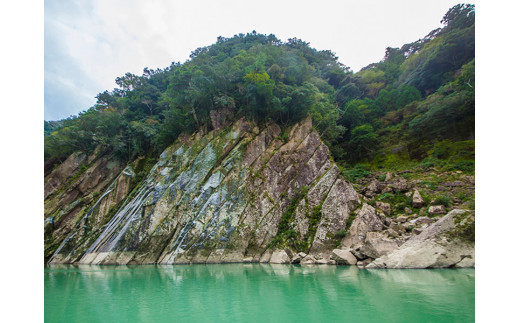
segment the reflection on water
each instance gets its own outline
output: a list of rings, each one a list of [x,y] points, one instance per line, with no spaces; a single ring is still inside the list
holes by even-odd
[[[45,322],[163,322],[180,321],[195,322],[244,321],[255,322],[302,321],[309,322],[332,321],[371,322],[474,322],[474,289],[475,273],[474,269],[439,270],[361,270],[354,266],[303,266],[256,264],[224,264],[217,265],[135,266],[55,266],[45,269]]]

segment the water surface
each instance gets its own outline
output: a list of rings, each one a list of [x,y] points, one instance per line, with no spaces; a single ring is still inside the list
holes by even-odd
[[[473,322],[475,301],[475,269],[411,270],[361,270],[354,266],[305,266],[254,264],[216,264],[212,265],[139,266],[56,266],[45,269],[45,322],[296,322]]]

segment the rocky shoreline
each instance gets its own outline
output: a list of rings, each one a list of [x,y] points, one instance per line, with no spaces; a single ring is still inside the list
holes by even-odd
[[[283,133],[275,123],[262,129],[243,119],[231,124],[229,115],[213,115],[213,131],[201,130],[190,137],[184,136],[164,151],[153,167],[145,168],[141,158],[125,166],[98,149],[91,157],[76,152],[45,177],[45,258],[47,264],[84,264],[101,265],[222,263],[242,262],[355,265],[368,268],[441,268],[474,266],[474,211],[466,210],[474,179],[463,174],[436,174],[435,168],[426,172],[427,178],[414,178],[405,172],[393,174],[371,175],[352,183],[347,182],[308,118]],[[432,179],[449,177],[452,181],[439,185]],[[450,191],[451,200],[442,199],[437,192]]]
[[[387,268],[470,268],[475,266],[475,254],[474,245],[471,240],[464,238],[464,233],[474,222],[474,213],[467,210],[456,209],[434,222],[429,218],[424,219],[420,218],[411,219],[404,224],[422,223],[420,231],[415,235],[402,238],[395,238],[391,236],[392,228],[384,229],[385,225],[374,209],[366,203],[365,209],[361,211],[357,222],[353,224],[349,237],[344,240],[342,249],[334,249],[328,258],[317,257],[303,253],[294,254],[289,250],[277,250],[272,255],[268,263],[283,264],[299,264],[356,265],[363,268]]]

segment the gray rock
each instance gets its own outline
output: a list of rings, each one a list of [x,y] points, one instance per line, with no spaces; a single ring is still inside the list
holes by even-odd
[[[434,205],[429,207],[428,212],[430,214],[445,214],[446,212],[446,210],[444,206],[442,205]]]
[[[373,180],[367,187],[367,191],[375,193],[378,193],[382,188],[382,186],[380,182],[376,180]]]
[[[399,223],[405,223],[408,219],[409,218],[403,215],[401,215],[397,217],[396,220]]]
[[[399,244],[394,239],[390,239],[384,234],[380,232],[368,232],[366,236],[365,242],[364,246],[360,248],[360,252],[364,254],[367,257],[375,259],[387,254],[392,251],[398,248]]]
[[[302,258],[302,256],[301,258],[298,254],[294,256],[293,256],[291,260],[291,264],[299,264],[301,262]]]
[[[348,250],[334,249],[331,255],[331,259],[336,261],[337,264],[342,265],[354,265],[358,262],[357,261],[356,257],[349,251]]]
[[[421,233],[422,233],[423,229],[419,228],[414,228],[412,232],[413,234],[417,235]]]
[[[399,181],[393,183],[392,186],[393,187],[395,191],[403,192],[407,190],[409,187],[408,183],[404,179],[400,179]]]
[[[436,222],[437,221],[433,219],[428,217],[421,217],[414,219],[409,222],[417,226],[421,226],[421,225],[426,223],[429,224]]]
[[[377,203],[376,201],[376,208],[377,208],[383,211],[386,216],[390,216],[391,212],[391,207],[389,203],[386,203],[378,201]]]
[[[382,231],[384,227],[383,220],[377,215],[376,211],[373,207],[366,203],[361,207],[361,208],[355,211],[356,217],[353,222],[345,238],[342,242],[342,246],[346,249],[355,249],[363,244],[367,233],[368,232]]]
[[[424,204],[424,200],[422,196],[421,195],[418,190],[415,190],[413,194],[412,201],[412,203],[413,207],[418,208],[422,207]]]
[[[394,230],[390,228],[387,231],[386,229],[387,234],[391,237],[395,238],[399,238],[400,237],[399,233]]]
[[[400,235],[404,234],[406,230],[405,230],[404,226],[400,223],[392,223],[390,226],[389,230],[393,230],[394,231]]]
[[[393,189],[389,186],[385,187],[382,191],[382,193],[389,193],[393,191]]]
[[[308,255],[302,259],[300,263],[301,264],[303,265],[314,264],[316,263],[316,259],[312,256],[310,255]]]
[[[316,264],[325,265],[329,264],[329,260],[324,258],[318,260],[317,259]]]
[[[461,238],[454,233],[462,229],[460,226],[467,218],[472,217],[472,212],[465,210],[453,210],[429,227],[425,229],[419,234],[410,238],[402,245],[397,249],[390,253],[375,260],[366,268],[443,268],[455,266],[460,263],[460,266],[472,266],[471,258],[466,260],[470,255],[474,260],[474,242]]]
[[[415,225],[409,222],[407,222],[403,224],[403,226],[406,231],[407,232],[408,232],[412,231],[415,226],[413,226]]]
[[[269,262],[273,264],[287,264],[291,263],[291,259],[288,255],[285,250],[278,250],[274,251],[271,257]]]
[[[474,268],[475,266],[475,257],[474,252],[470,255],[464,255],[462,260],[457,263],[454,267],[457,268]]]

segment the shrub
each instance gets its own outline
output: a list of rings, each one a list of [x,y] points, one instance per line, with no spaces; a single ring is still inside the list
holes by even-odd
[[[443,196],[439,196],[434,199],[431,203],[433,205],[442,205],[446,207],[449,207],[451,204],[451,200],[448,196],[444,196],[443,194]]]
[[[343,239],[346,235],[347,234],[345,230],[342,230],[338,231],[335,235],[335,239]]]
[[[348,182],[349,181],[355,181],[359,179],[367,176],[370,175],[370,165],[366,164],[356,164],[353,168],[348,170],[342,169],[342,174]]]

